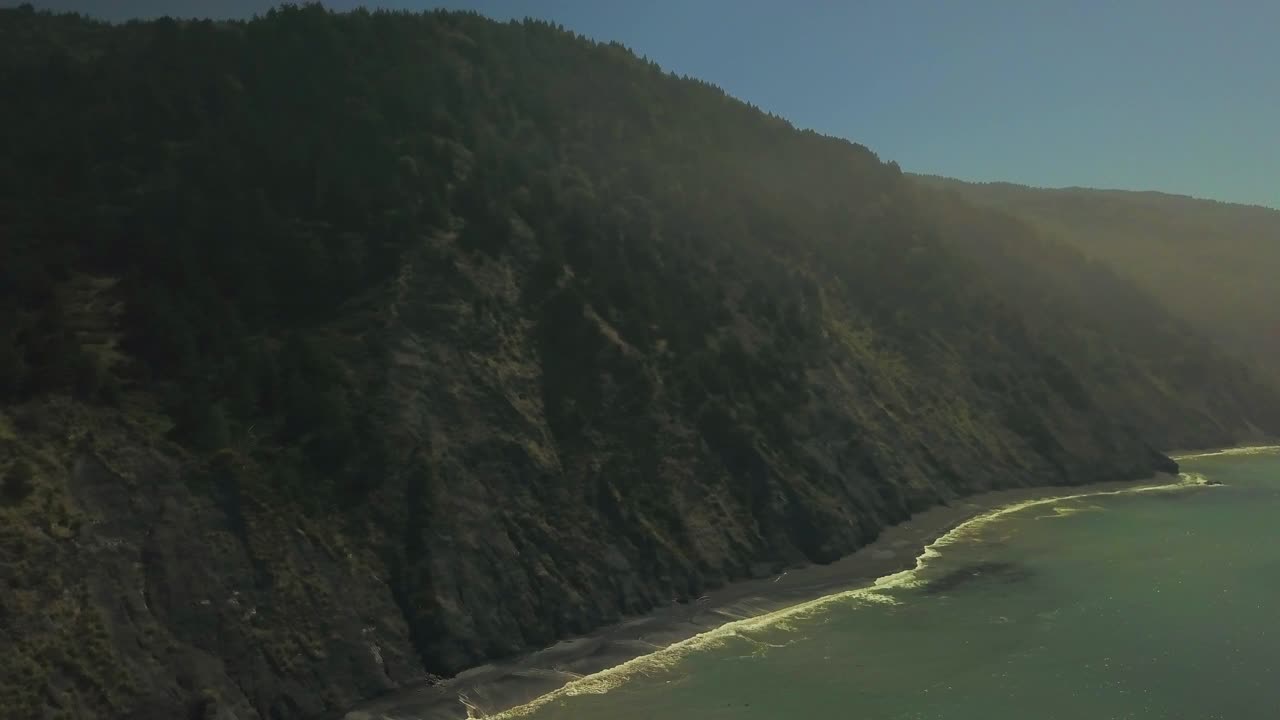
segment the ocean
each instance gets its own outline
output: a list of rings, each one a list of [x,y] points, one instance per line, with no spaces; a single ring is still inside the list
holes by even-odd
[[[1280,466],[1280,451],[1256,449],[1184,457],[1182,484],[1029,503],[984,516],[953,531],[926,550],[915,569],[883,578],[872,588],[841,593],[757,618],[748,618],[611,670],[582,678],[532,704],[495,716],[553,720],[750,720],[853,718],[861,720],[1239,720],[1280,718]],[[1193,484],[1205,478],[1224,484],[1206,487]]]

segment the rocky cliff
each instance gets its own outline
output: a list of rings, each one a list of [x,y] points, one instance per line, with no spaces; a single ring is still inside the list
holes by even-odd
[[[1006,216],[936,197],[859,145],[800,131],[696,81],[672,77],[617,46],[595,44],[543,23],[499,25],[471,15],[332,14],[310,6],[239,24],[157,23],[112,27],[24,11],[3,11],[6,91],[29,105],[25,143],[8,145],[5,268],[8,385],[0,418],[0,638],[0,706],[8,717],[329,718],[362,699],[547,643],[745,577],[844,556],[919,509],[984,489],[1143,477],[1177,467],[1154,447],[1221,444],[1280,429],[1276,396],[1120,277],[1101,272]]]

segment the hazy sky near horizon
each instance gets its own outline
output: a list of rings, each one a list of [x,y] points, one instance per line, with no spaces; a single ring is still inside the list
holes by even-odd
[[[600,40],[617,40],[671,70],[705,79],[798,125],[859,142],[908,170],[976,180],[1002,180],[1035,185],[1148,189],[1280,207],[1280,3],[1273,0],[1083,0],[1075,2],[880,0],[857,2],[810,0],[654,0],[642,4],[617,0],[329,0],[327,7],[467,8],[501,19],[530,16],[548,19]],[[161,15],[247,17],[274,5],[267,0],[33,0],[37,8],[78,11],[114,20]]]

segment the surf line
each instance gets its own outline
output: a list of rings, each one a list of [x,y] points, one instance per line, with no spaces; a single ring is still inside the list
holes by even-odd
[[[826,606],[841,602],[860,601],[877,604],[896,604],[900,602],[884,592],[894,589],[919,586],[919,573],[941,554],[940,549],[964,539],[966,535],[1002,517],[1034,507],[1084,498],[1185,490],[1205,486],[1181,476],[1178,481],[1110,490],[1098,490],[1066,495],[1056,495],[1009,504],[979,514],[960,523],[927,545],[916,558],[914,567],[878,578],[869,585],[827,595],[757,616],[733,621],[606,669],[581,677],[524,704],[488,715],[468,703],[468,717],[477,720],[510,720],[527,716],[556,701],[580,695],[604,694],[624,684],[634,676],[670,668],[687,655],[736,637],[750,638],[744,633],[779,625],[785,620],[802,618]]]
[[[1215,450],[1175,455],[1171,458],[1176,461],[1217,456],[1234,455],[1247,455],[1266,454],[1280,452],[1280,445],[1263,445],[1261,446],[1251,446],[1227,448]]]

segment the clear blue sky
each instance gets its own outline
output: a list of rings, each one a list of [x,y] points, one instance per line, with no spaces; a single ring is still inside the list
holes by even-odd
[[[977,180],[1003,180],[1043,186],[1073,185],[1157,190],[1280,207],[1280,1],[1263,0],[1082,0],[1055,2],[1025,0],[945,2],[929,0],[649,0],[481,0],[442,2],[423,0],[333,0],[326,5],[341,9],[361,4],[403,8],[454,7],[475,9],[497,18],[533,16],[550,19],[592,37],[620,41],[667,68],[707,80],[798,125],[861,142],[909,170]],[[265,0],[45,0],[36,7],[77,10],[115,19],[161,15],[248,16],[274,4]]]

